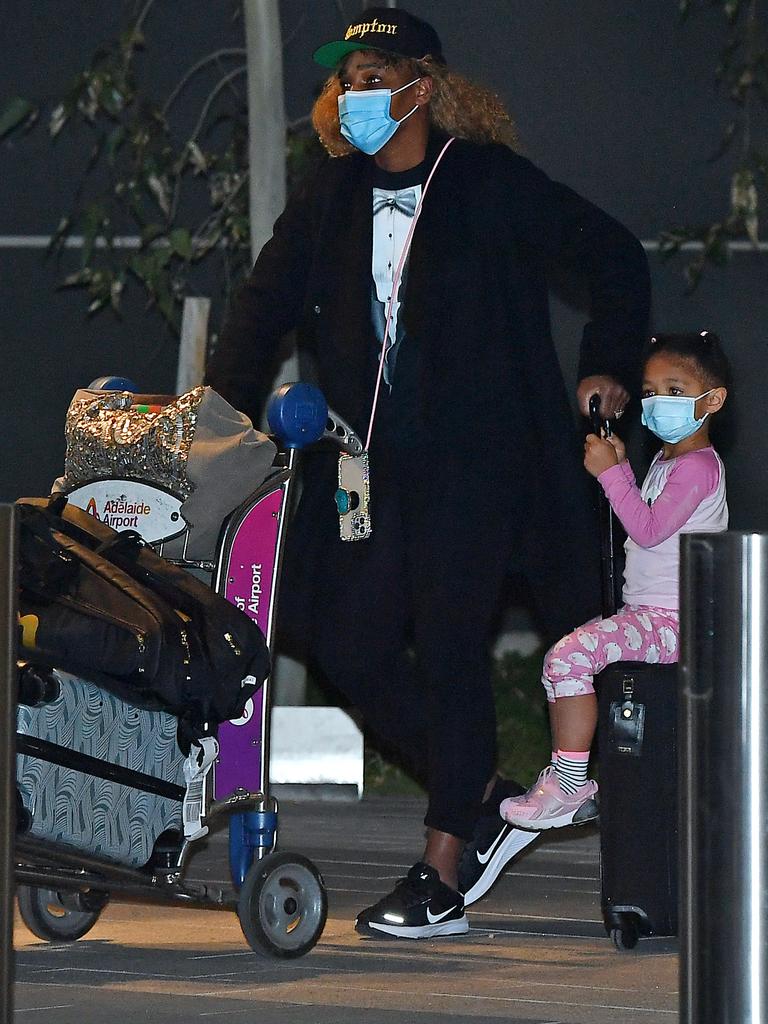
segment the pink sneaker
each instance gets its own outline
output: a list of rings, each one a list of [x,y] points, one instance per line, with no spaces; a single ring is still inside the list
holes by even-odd
[[[506,807],[508,811],[525,806],[530,802],[537,790],[555,770],[551,764],[545,767],[540,773],[535,783],[524,793],[518,796],[505,799],[501,804],[498,812],[504,817],[504,808]]]
[[[509,823],[516,827],[533,831],[547,830],[572,824],[580,810],[593,799],[599,788],[593,780],[589,780],[573,794],[567,794],[562,789],[554,769],[550,766],[540,774],[535,785],[522,797],[505,799],[500,806],[500,815]],[[582,823],[597,816],[595,805],[595,812],[587,815],[579,815],[578,823]]]

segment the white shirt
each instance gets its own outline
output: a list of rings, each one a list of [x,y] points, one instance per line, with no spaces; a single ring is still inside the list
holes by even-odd
[[[383,307],[383,316],[385,320],[392,292],[394,277],[413,218],[397,207],[395,203],[409,201],[408,206],[416,208],[423,188],[420,184],[396,190],[373,188],[373,208],[375,212],[373,218],[372,273],[376,297]],[[397,339],[397,321],[401,303],[399,298],[393,309],[388,336],[387,355]],[[385,364],[384,380],[391,385],[391,379]],[[383,326],[380,330],[378,341],[383,342]],[[402,277],[398,295],[402,295],[403,286]]]

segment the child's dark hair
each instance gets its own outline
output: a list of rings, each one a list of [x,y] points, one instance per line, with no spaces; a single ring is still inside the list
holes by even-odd
[[[653,335],[645,351],[644,365],[653,355],[663,352],[669,353],[694,364],[704,382],[710,387],[731,387],[731,371],[729,362],[722,348],[718,335],[707,330],[697,333],[669,333]]]

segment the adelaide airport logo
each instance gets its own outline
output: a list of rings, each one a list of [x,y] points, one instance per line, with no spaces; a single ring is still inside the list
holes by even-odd
[[[100,511],[95,498],[91,496],[86,507],[86,512],[99,521],[115,529],[138,528],[141,519],[151,514],[152,508],[144,501],[131,502],[124,495],[114,499],[108,499],[104,502]]]

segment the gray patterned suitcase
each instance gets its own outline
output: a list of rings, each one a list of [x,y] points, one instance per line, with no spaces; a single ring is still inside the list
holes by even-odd
[[[104,690],[77,677],[58,671],[59,694],[38,708],[19,704],[17,716],[17,784],[23,805],[29,813],[29,835],[54,841],[126,865],[141,867],[150,859],[155,841],[164,831],[182,831],[183,766],[185,759],[176,742],[177,719],[170,714],[136,708]]]

